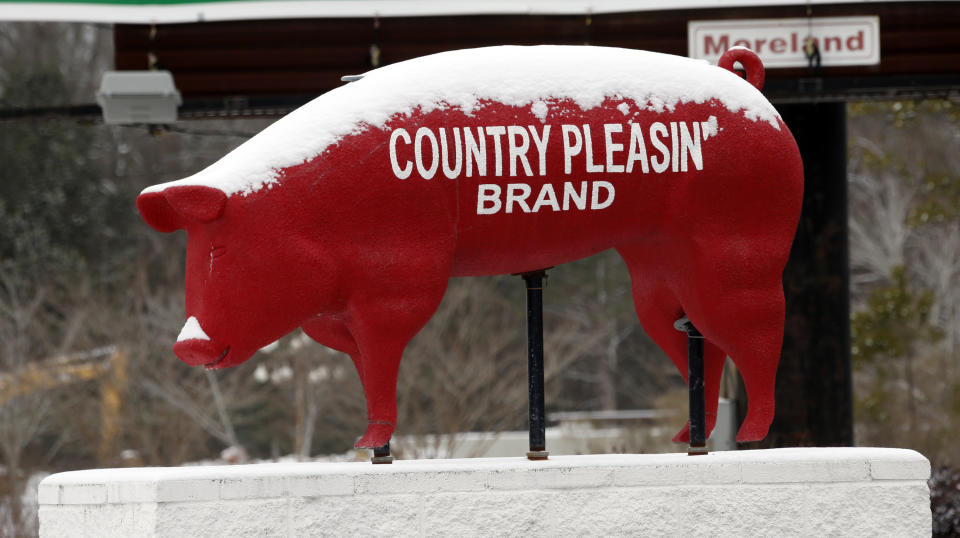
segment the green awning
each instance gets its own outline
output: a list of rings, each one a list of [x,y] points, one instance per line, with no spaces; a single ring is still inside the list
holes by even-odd
[[[0,0],[0,21],[46,21],[151,24],[238,20],[289,19],[353,17],[389,17],[463,15],[559,15],[717,8],[821,4],[865,4],[864,0],[686,0],[188,0],[32,0]]]

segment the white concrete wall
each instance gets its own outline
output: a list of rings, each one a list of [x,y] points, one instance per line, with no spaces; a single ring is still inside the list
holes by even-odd
[[[41,537],[324,536],[466,536],[507,535],[544,536],[931,536],[931,518],[928,487],[929,462],[913,450],[848,448],[720,452],[692,458],[684,454],[578,456],[559,456],[542,463],[518,458],[398,461],[392,465],[361,463],[316,463],[76,471],[49,476],[39,487]]]

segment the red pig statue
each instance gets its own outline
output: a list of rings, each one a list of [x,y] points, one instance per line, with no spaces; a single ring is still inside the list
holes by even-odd
[[[799,216],[802,194],[802,166],[796,143],[776,111],[762,95],[763,67],[755,53],[741,47],[728,50],[718,66],[681,57],[617,48],[562,46],[509,46],[447,52],[386,66],[321,96],[272,125],[217,162],[191,177],[145,189],[136,202],[144,220],[162,233],[184,228],[188,235],[186,271],[186,322],[173,350],[186,363],[216,369],[241,364],[261,348],[298,327],[316,341],[352,356],[366,395],[369,423],[356,447],[378,447],[387,444],[397,424],[396,382],[403,349],[439,307],[450,277],[529,272],[616,248],[628,266],[637,315],[646,331],[686,376],[686,334],[674,329],[674,322],[685,314],[705,337],[707,433],[714,427],[722,365],[728,354],[741,370],[750,406],[737,438],[740,442],[764,438],[774,415],[774,388],[785,319],[782,275]],[[735,60],[745,68],[747,81],[732,71]],[[674,440],[689,440],[689,424]]]

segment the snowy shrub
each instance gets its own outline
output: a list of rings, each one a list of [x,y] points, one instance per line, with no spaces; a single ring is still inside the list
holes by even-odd
[[[945,466],[934,468],[929,483],[931,498],[931,506],[933,517],[933,537],[939,537],[960,536],[960,472]]]

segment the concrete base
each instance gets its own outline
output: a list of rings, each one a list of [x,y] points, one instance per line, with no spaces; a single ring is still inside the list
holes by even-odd
[[[390,466],[361,463],[315,463],[75,471],[49,476],[39,486],[41,536],[129,537],[421,535],[429,536],[510,535],[544,536],[623,535],[720,536],[930,536],[929,461],[912,450],[868,448],[726,451],[692,458],[684,454],[576,456],[551,457],[550,461],[534,462],[521,458],[398,461]]]

